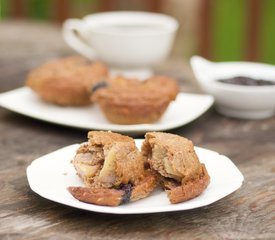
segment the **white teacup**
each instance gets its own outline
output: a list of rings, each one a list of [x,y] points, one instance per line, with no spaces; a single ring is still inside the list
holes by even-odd
[[[150,75],[152,66],[166,59],[169,54],[174,41],[175,36],[178,26],[178,22],[172,17],[162,14],[146,12],[139,12],[119,11],[117,12],[110,12],[98,13],[85,16],[82,20],[78,19],[69,19],[64,22],[62,31],[64,39],[72,48],[82,55],[92,60],[99,60],[104,62],[108,65],[115,71],[122,72],[134,75],[138,73],[144,75]]]

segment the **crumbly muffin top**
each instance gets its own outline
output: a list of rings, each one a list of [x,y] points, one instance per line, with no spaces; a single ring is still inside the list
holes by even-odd
[[[43,87],[43,83],[42,85],[41,82],[47,82],[52,80],[50,79],[55,79],[55,84],[58,84],[59,82],[63,82],[63,84],[72,83],[74,82],[79,84],[83,84],[89,86],[96,80],[97,81],[102,79],[107,78],[108,73],[108,69],[104,64],[97,62],[92,62],[80,56],[72,56],[52,61],[48,63],[42,65],[32,70],[29,74],[27,78],[26,84],[33,88],[39,84]]]
[[[100,131],[89,131],[88,134],[89,143],[93,145],[104,145],[111,144],[115,142],[129,142],[135,145],[134,139],[128,136],[117,133],[112,132]]]
[[[179,91],[179,86],[176,80],[166,76],[154,76],[145,80],[143,84],[152,91],[157,91],[161,93],[162,95],[166,95],[168,96],[170,100],[175,100],[176,97]]]
[[[89,139],[88,143],[82,144],[78,150],[72,162],[73,162],[78,174],[88,186],[99,188],[106,188],[117,187],[121,184],[137,184],[144,176],[144,162],[143,157],[136,146],[133,138],[123,135],[117,133],[100,131],[90,131],[88,134]]]
[[[155,92],[151,92],[148,90],[139,90],[137,87],[136,89],[130,88],[131,89],[126,88],[122,89],[112,88],[103,88],[105,89],[101,89],[94,94],[92,98],[93,101],[99,103],[104,102],[107,104],[119,106],[123,107],[124,106],[131,106],[133,107],[144,106],[148,105],[153,107],[156,106],[160,105],[165,104],[170,101],[168,97]]]
[[[187,181],[193,179],[197,177],[201,174],[201,164],[195,152],[193,144],[190,140],[180,136],[168,133],[156,132],[148,132],[145,136],[145,140],[142,146],[142,151],[143,155],[147,157],[150,164],[152,168],[158,172],[163,176],[175,179],[179,181]]]
[[[134,79],[127,79],[122,76],[110,79],[108,83],[109,85],[103,88],[99,89],[93,94],[92,99],[95,102],[102,102],[100,101],[108,102],[112,105],[131,106],[148,105],[152,105],[153,108],[154,105],[161,106],[172,100],[174,100],[179,90],[179,88],[175,80],[167,77],[158,76],[142,81]]]

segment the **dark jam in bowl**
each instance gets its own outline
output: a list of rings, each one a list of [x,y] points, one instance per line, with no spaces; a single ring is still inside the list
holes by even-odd
[[[275,85],[275,81],[273,81],[258,79],[251,78],[249,77],[237,76],[237,77],[222,79],[218,79],[217,81],[219,82],[231,84],[247,86],[268,86]]]

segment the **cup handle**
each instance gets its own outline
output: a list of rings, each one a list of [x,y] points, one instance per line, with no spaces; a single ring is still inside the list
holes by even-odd
[[[77,19],[68,19],[63,23],[62,32],[63,37],[66,43],[76,51],[82,55],[92,60],[96,59],[96,53],[94,49],[89,45],[87,43],[85,34],[84,30],[85,24],[83,20]]]

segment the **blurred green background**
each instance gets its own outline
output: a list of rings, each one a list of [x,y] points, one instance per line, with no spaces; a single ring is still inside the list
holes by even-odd
[[[215,61],[236,61],[241,60],[265,62],[275,64],[275,0],[0,0],[0,13],[1,21],[8,21],[16,19],[36,21],[47,21],[61,24],[67,18],[80,18],[87,14],[98,12],[114,10],[135,10],[159,12],[165,13],[173,16],[178,19],[180,23],[180,27],[173,52],[173,56],[187,58],[196,53]]]

